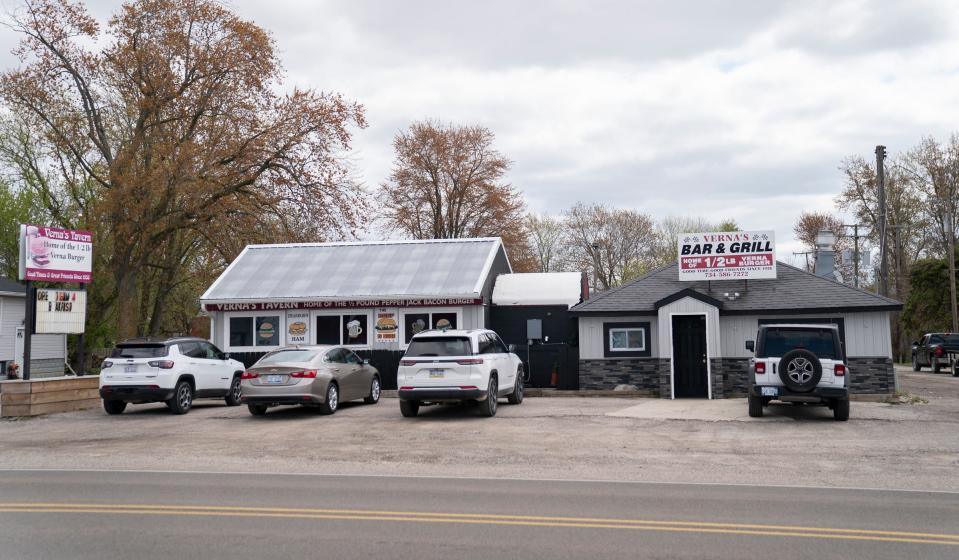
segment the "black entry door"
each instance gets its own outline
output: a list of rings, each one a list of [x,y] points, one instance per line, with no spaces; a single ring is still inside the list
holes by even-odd
[[[674,385],[675,398],[706,398],[708,394],[708,386],[706,332],[706,321],[704,315],[678,315],[672,317]]]

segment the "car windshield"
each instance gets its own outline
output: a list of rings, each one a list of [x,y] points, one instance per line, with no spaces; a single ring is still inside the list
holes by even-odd
[[[762,353],[759,357],[782,357],[786,352],[796,349],[804,349],[812,352],[822,359],[838,359],[834,342],[833,331],[826,329],[803,329],[773,328],[766,331]]]
[[[404,356],[411,357],[450,356],[466,356],[473,355],[469,338],[465,337],[419,337],[412,340]]]
[[[153,358],[166,356],[168,352],[167,346],[160,344],[123,344],[114,348],[110,356],[112,358]]]
[[[280,350],[269,354],[260,359],[258,364],[271,364],[283,362],[311,362],[316,356],[319,351],[308,349],[291,349],[289,350]]]

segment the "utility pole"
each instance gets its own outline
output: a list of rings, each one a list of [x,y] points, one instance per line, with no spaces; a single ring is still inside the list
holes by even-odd
[[[860,248],[859,241],[861,237],[859,233],[859,227],[865,226],[863,224],[842,224],[844,228],[853,228],[854,250],[853,254],[854,274],[854,286],[859,289],[860,267]]]
[[[875,150],[876,159],[877,186],[879,213],[880,259],[879,288],[879,294],[883,296],[888,296],[888,268],[886,250],[886,216],[887,212],[886,203],[886,195],[884,169],[884,162],[886,155],[886,146],[878,145]]]
[[[952,320],[952,332],[959,332],[959,309],[957,309],[957,303],[955,249],[955,230],[953,221],[952,206],[952,199],[945,203],[946,211],[944,218],[944,223],[946,231],[947,247],[948,254],[947,259],[949,270],[950,297]]]

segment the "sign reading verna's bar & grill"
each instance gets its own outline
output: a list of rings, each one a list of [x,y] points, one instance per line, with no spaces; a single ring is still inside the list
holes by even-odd
[[[774,231],[752,231],[750,232],[721,232],[685,233],[678,236],[679,281],[753,279],[776,279],[775,236]]]

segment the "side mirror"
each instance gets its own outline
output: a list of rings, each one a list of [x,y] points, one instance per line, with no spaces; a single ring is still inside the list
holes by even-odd
[[[516,349],[516,345],[514,344],[509,344],[508,347],[508,351],[511,353],[515,353]]]
[[[362,363],[365,365],[369,365],[370,364],[370,360],[368,359],[363,359]]]
[[[921,344],[917,341],[913,341],[915,342],[912,342],[912,346],[917,346],[917,347]]]
[[[755,342],[752,340],[749,340],[745,341],[745,347],[747,351],[754,352],[755,350]]]
[[[231,353],[228,352],[223,354],[223,358],[221,359],[227,360],[232,359]]]

